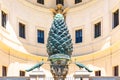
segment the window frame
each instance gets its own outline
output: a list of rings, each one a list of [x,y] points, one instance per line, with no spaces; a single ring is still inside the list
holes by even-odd
[[[78,4],[82,2],[82,0],[75,0],[74,3],[74,4]]]
[[[61,4],[64,6],[64,0],[56,0],[56,5]]]
[[[103,37],[103,17],[98,17],[96,20],[96,18],[92,20],[91,25],[92,26],[91,29],[91,40],[97,40]],[[94,38],[94,26],[97,22],[98,23],[101,22],[101,36],[100,36],[96,38]]]
[[[19,72],[19,76],[25,76],[25,71],[20,70]]]
[[[83,29],[79,29],[75,30],[75,42],[76,44],[84,42],[83,41],[83,33]],[[82,34],[82,36],[78,37],[81,39],[78,41],[77,40],[77,31],[81,31],[78,33],[80,34],[80,32],[82,32],[81,36]]]
[[[40,4],[44,5],[44,0],[37,0],[37,3]]]
[[[37,43],[45,44],[45,31],[41,29],[37,29]],[[43,41],[41,42],[39,42],[38,37],[39,39],[38,35],[38,31],[43,32]]]
[[[94,38],[97,38],[101,36],[101,21],[94,24]],[[100,27],[99,25],[100,23]],[[99,31],[99,29],[100,29],[100,30]]]
[[[117,65],[116,66],[113,66],[113,76],[119,76],[119,66]],[[116,70],[116,69],[118,69]],[[116,71],[117,71],[117,72]]]
[[[7,20],[8,14],[3,10],[1,10],[1,26],[5,28],[6,28]],[[5,17],[5,18],[4,19],[4,17]],[[5,20],[5,21],[4,22],[4,20]],[[4,23],[5,23],[5,24],[4,25]]]
[[[95,70],[95,76],[101,76],[101,70],[97,70],[96,72]]]
[[[25,24],[21,22],[18,23],[19,27],[19,37],[25,39],[26,39],[26,24]],[[25,34],[21,34],[20,29],[22,27],[24,27],[24,32],[23,33]],[[20,26],[21,25],[23,26]]]
[[[7,67],[6,66],[2,66],[2,76],[7,76]]]
[[[120,23],[118,22],[120,21],[119,18],[120,14],[119,16],[120,12],[119,9],[116,9],[116,10],[112,12],[112,29],[116,28]],[[116,17],[115,19],[116,14],[115,16],[116,12],[118,14],[117,19],[118,21],[116,23]]]

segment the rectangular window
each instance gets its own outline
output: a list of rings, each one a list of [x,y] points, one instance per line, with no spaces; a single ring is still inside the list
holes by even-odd
[[[64,0],[56,0],[56,5],[60,4],[64,5]]]
[[[3,27],[6,28],[7,15],[6,13],[2,11],[1,16],[2,20],[1,21]]]
[[[75,4],[82,2],[82,0],[75,0]]]
[[[7,76],[7,67],[6,66],[2,66],[2,76]]]
[[[82,29],[78,30],[76,30],[75,32],[76,36],[75,34],[76,38],[76,43],[81,43],[82,41]]]
[[[101,71],[99,70],[100,71],[95,71],[95,76],[101,76]]]
[[[37,3],[44,4],[44,0],[37,0]]]
[[[21,23],[19,23],[19,36],[23,38],[25,38],[25,24]]]
[[[20,76],[25,76],[25,71],[20,71]]]
[[[114,66],[113,70],[114,68],[114,76],[119,76],[119,66]]]
[[[114,28],[119,25],[119,10],[116,10],[113,14],[113,28]]]
[[[101,22],[99,22],[95,24],[94,27],[94,38],[96,38],[100,36],[101,36]]]
[[[44,31],[42,30],[37,30],[37,39],[38,43],[44,43]]]

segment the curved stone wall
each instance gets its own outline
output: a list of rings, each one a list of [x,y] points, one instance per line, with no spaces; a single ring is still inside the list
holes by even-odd
[[[116,26],[113,30],[112,26],[113,22],[112,16],[113,18],[113,12],[120,9],[120,1],[118,0],[90,0],[92,1],[85,3],[87,4],[81,4],[83,3],[71,7],[66,17],[66,22],[68,26],[68,28],[72,37],[74,47],[72,61],[74,64],[75,60],[85,64],[91,66],[94,71],[101,70],[102,72],[102,76],[112,76],[113,74],[112,68],[117,65],[120,66],[119,62],[116,60],[119,60],[119,52],[120,36],[119,38],[120,32],[120,25]],[[53,17],[52,13],[48,8],[35,5],[27,1],[21,0],[0,0],[0,16],[2,13],[1,11],[4,11],[7,15],[7,21],[6,28],[2,27],[0,22],[0,54],[1,53],[0,57],[2,61],[0,61],[1,66],[0,64],[1,70],[3,65],[8,66],[9,70],[8,71],[8,75],[12,76],[19,76],[19,72],[10,74],[11,70],[11,65],[15,62],[22,64],[24,63],[29,65],[30,66],[29,64],[34,64],[38,62],[39,62],[43,57],[46,62],[47,60],[46,43],[47,41],[48,33],[52,23]],[[82,43],[75,43],[75,31],[80,29],[84,30],[83,31],[83,39]],[[45,42],[44,44],[38,43],[37,42],[37,30],[44,30],[45,34]],[[25,26],[26,30],[26,38],[24,39],[19,37],[19,22],[23,23],[27,26]],[[94,38],[94,26],[97,22],[101,22],[101,36],[97,38]],[[75,71],[80,70],[73,64],[71,64],[69,74],[73,74]],[[43,67],[47,70],[49,70],[48,64],[43,65]],[[20,69],[26,69],[26,65],[25,64],[24,67],[19,67],[18,72]],[[95,76],[94,72],[90,74]],[[0,17],[0,21],[1,23],[1,15]],[[35,56],[35,55],[39,55],[40,56]],[[3,74],[1,73],[0,73],[1,76]],[[50,7],[54,7],[56,6],[52,6]],[[75,68],[74,70],[71,68]],[[69,5],[71,5],[70,2]]]
[[[56,0],[48,1],[50,0],[44,0],[44,4],[38,3],[37,0],[22,0],[20,1],[25,1],[29,2],[34,5],[41,7],[48,8],[56,8]],[[75,4],[75,0],[63,0],[64,7],[71,7],[80,6],[88,3],[92,1],[95,1],[93,0],[80,0],[82,1]]]
[[[114,11],[120,8],[119,6],[119,2],[118,0],[112,1],[114,0],[93,0],[86,4],[70,8],[66,17],[66,22],[71,33],[74,46],[74,49],[73,56],[77,56],[81,55],[88,54],[101,50],[102,50],[109,47],[116,42],[119,38],[118,36],[120,35],[119,28],[119,24],[116,28],[112,29],[112,16]],[[3,11],[7,13],[7,19],[8,17],[6,29],[1,26],[1,31],[0,35],[2,36],[0,37],[6,39],[3,41],[6,45],[7,44],[13,48],[19,47],[17,50],[34,54],[38,55],[47,56],[46,47],[47,38],[49,30],[51,26],[53,20],[53,16],[49,9],[42,7],[37,6],[30,3],[26,1],[22,0],[17,0],[19,1],[14,0],[8,1],[5,0],[0,2],[1,6],[1,11]],[[94,38],[94,24],[98,22],[101,22],[101,36],[97,38]],[[37,42],[37,30],[44,30],[45,36],[45,43],[43,44]],[[19,37],[19,22],[25,24],[26,34],[26,38],[24,39]],[[81,29],[82,29],[83,33],[82,34],[83,39],[82,43],[75,43],[75,31]],[[12,43],[12,47],[11,45]]]

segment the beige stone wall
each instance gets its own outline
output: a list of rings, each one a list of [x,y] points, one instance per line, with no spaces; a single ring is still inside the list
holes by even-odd
[[[114,29],[112,29],[112,13],[116,10],[120,8],[118,0],[115,0],[113,3],[113,0],[94,0],[82,5],[78,5],[80,6],[70,8],[66,17],[66,22],[70,31],[70,35],[71,34],[74,46],[74,50],[73,55],[80,55],[87,54],[100,50],[107,48],[113,44],[118,40],[120,32],[119,31],[119,26]],[[12,48],[20,47],[16,49],[18,49],[20,51],[26,52],[39,55],[47,55],[46,48],[47,39],[49,30],[51,26],[53,20],[53,16],[49,9],[31,4],[29,2],[22,0],[17,0],[19,1],[14,0],[10,0],[10,2],[9,2],[5,0],[1,0],[1,10],[2,10],[8,14],[7,28],[5,29],[1,27],[1,36],[6,40],[2,41],[6,44],[11,44],[8,46],[14,47]],[[102,28],[101,35],[101,36],[95,39],[94,36],[94,24],[100,21],[101,21]],[[37,29],[44,30],[45,32],[45,44],[43,44],[37,43]],[[83,29],[83,42],[78,44],[75,43],[75,30],[79,30],[77,29]],[[23,39],[19,37],[19,27],[18,23],[21,22],[25,24],[26,26],[26,39]],[[114,5],[111,4],[114,3]]]
[[[56,6],[56,0],[48,1],[50,0],[44,0],[44,5],[37,3],[37,0],[23,0],[29,2],[30,2],[30,3],[41,7],[50,8],[55,8]],[[81,0],[83,1],[77,4],[75,4],[75,0],[63,0],[64,2],[64,7],[72,7],[79,6],[83,5],[92,1],[95,1],[93,0]]]
[[[82,55],[87,54],[101,50],[102,50],[109,47],[113,44],[118,40],[119,40],[119,33],[120,35],[119,29],[119,27],[120,29],[119,24],[116,28],[112,29],[112,13],[118,9],[120,8],[119,3],[119,1],[117,0],[94,0],[89,3],[81,6],[75,7],[70,9],[67,15],[66,21],[69,28],[70,32],[71,33],[74,46],[73,56],[74,55]],[[75,30],[79,30],[77,29],[82,29],[83,31],[83,42],[78,44],[78,42],[76,45],[75,40]],[[94,38],[94,24],[100,21],[101,23],[101,36],[97,38]]]
[[[5,44],[11,44],[8,46],[12,46],[10,47],[15,48],[20,51],[27,52],[34,54],[41,55],[47,55],[46,50],[47,35],[53,19],[53,15],[52,14],[49,10],[50,9],[46,9],[41,7],[41,8],[36,6],[35,8],[35,6],[31,4],[23,3],[22,1],[16,0],[10,0],[9,2],[6,0],[2,0],[0,1],[1,7],[0,11],[1,10],[2,10],[7,13],[8,17],[7,26],[5,30],[3,27],[0,27],[1,32],[1,36],[4,37],[5,41],[5,42],[2,40]],[[43,30],[44,30],[45,34],[45,44],[41,44],[39,43],[38,45],[37,40],[37,31],[38,29]],[[26,39],[20,38],[19,35],[19,22],[21,22],[25,24],[26,26],[25,25],[26,31]],[[17,47],[19,48],[16,48]]]

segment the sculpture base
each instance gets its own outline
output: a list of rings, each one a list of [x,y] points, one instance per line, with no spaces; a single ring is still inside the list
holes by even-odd
[[[51,72],[54,78],[54,80],[65,80],[66,76],[68,72],[68,63],[69,59],[63,58],[57,58],[59,57],[55,58],[56,57],[49,59],[51,62],[50,69],[51,67]]]

